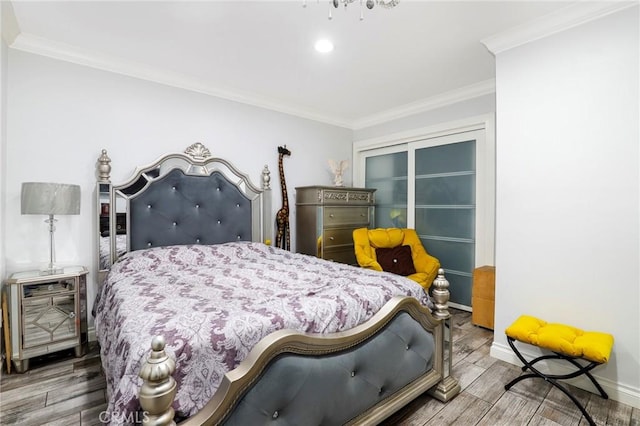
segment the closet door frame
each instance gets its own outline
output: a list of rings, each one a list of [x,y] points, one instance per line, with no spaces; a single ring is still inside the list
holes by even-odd
[[[407,223],[409,227],[415,226],[415,149],[427,146],[431,143],[439,146],[444,139],[436,139],[467,132],[480,131],[484,135],[476,140],[476,227],[475,266],[495,265],[495,126],[495,114],[487,114],[460,120],[383,136],[375,138],[355,141],[353,145],[353,181],[355,186],[363,186],[365,181],[365,165],[367,157],[402,151],[408,151],[408,195]]]

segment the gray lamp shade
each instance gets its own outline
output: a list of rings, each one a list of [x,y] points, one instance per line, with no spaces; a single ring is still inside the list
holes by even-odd
[[[21,214],[28,214],[57,215],[78,215],[80,212],[80,186],[78,185],[51,183],[29,182],[22,183],[21,196]]]

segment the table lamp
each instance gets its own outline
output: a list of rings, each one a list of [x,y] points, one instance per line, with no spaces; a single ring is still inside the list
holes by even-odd
[[[56,273],[55,262],[55,249],[54,242],[55,222],[54,215],[78,215],[80,212],[80,185],[75,185],[54,183],[26,182],[22,184],[21,195],[21,214],[33,214],[48,215],[49,217],[45,222],[49,224],[50,244],[50,254],[48,268],[46,272],[51,273]]]

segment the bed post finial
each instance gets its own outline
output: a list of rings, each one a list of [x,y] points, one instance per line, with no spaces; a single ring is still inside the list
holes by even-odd
[[[449,283],[444,274],[444,269],[439,268],[437,276],[432,285],[433,288],[432,295],[435,302],[435,308],[434,317],[437,319],[446,319],[451,316],[448,308],[448,304],[450,293],[448,289],[449,287]]]
[[[270,171],[268,167],[269,166],[265,164],[265,165],[262,172],[262,188],[263,190],[267,190],[271,189],[270,186]]]
[[[144,381],[139,394],[139,400],[144,413],[142,424],[150,426],[173,426],[176,424],[173,419],[175,414],[172,405],[176,393],[177,387],[176,383],[171,375],[175,370],[175,361],[166,354],[164,350],[165,346],[165,339],[161,336],[155,336],[152,340],[151,346],[152,350],[147,360],[142,367],[139,375]]]
[[[98,181],[102,183],[110,183],[110,176],[111,166],[110,164],[111,160],[107,153],[107,149],[102,149],[101,155],[98,159],[98,164],[97,168],[98,174]]]
[[[436,369],[442,373],[442,380],[434,387],[429,390],[429,394],[442,402],[447,402],[460,392],[461,388],[457,380],[452,376],[453,354],[453,330],[452,317],[449,311],[448,303],[450,294],[449,289],[449,283],[444,274],[444,269],[440,268],[437,276],[432,285],[432,295],[435,302],[435,311],[433,315],[436,319],[443,320],[438,329],[436,340],[441,343],[435,345],[439,348],[436,357]]]

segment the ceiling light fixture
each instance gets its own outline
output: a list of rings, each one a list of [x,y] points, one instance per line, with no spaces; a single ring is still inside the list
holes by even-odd
[[[361,13],[360,14],[360,20],[364,20],[364,7],[366,6],[367,9],[373,9],[377,4],[381,7],[386,9],[390,9],[398,5],[400,0],[359,0]],[[328,19],[330,20],[333,18],[332,13],[332,7],[337,9],[340,5],[340,4],[344,5],[345,10],[350,3],[353,3],[357,0],[329,0],[329,8]],[[303,7],[306,7],[306,0],[303,0]],[[318,3],[321,0],[317,0]]]
[[[330,40],[326,39],[321,39],[317,41],[316,42],[314,46],[316,51],[317,51],[321,53],[327,53],[333,51],[334,47],[333,43]]]

